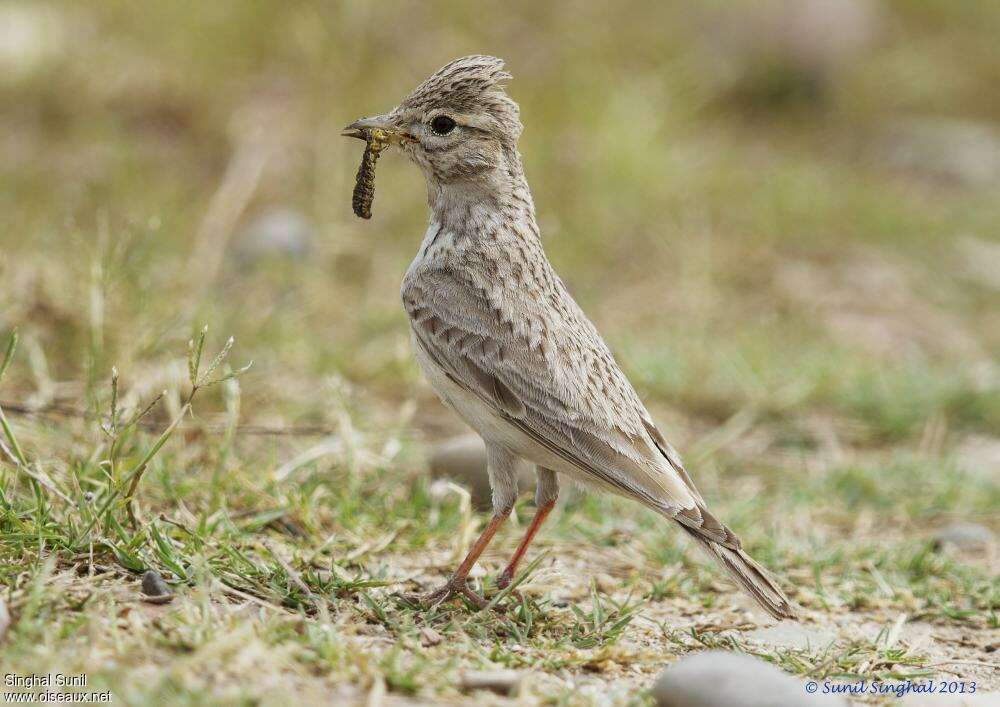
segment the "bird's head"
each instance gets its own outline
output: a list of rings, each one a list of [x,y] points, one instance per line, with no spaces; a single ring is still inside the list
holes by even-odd
[[[517,162],[516,144],[522,128],[517,104],[503,91],[502,82],[512,77],[504,69],[504,61],[495,57],[475,55],[458,59],[444,66],[422,83],[394,109],[387,113],[356,121],[344,129],[344,136],[364,138],[367,130],[380,129],[386,142],[400,147],[424,172],[431,190],[449,186],[468,187],[477,183],[486,184],[508,175]]]

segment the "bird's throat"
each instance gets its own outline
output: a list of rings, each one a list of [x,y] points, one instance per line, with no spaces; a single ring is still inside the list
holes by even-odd
[[[443,229],[476,240],[481,238],[492,239],[508,233],[519,238],[537,239],[539,235],[531,193],[518,157],[514,152],[514,159],[478,179],[443,182],[428,179],[428,202],[431,212],[431,222],[439,224]]]

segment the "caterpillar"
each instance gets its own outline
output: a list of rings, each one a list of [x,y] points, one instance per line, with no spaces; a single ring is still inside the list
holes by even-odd
[[[366,145],[356,177],[356,182],[352,196],[352,207],[355,214],[359,217],[365,219],[371,219],[371,208],[374,198],[375,166],[381,152],[388,143],[384,131],[377,129],[364,129],[364,137]]]

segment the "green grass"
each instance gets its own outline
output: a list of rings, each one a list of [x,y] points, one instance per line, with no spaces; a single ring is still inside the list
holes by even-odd
[[[1000,604],[996,551],[953,553],[933,548],[934,529],[958,519],[1000,531],[995,461],[968,450],[998,442],[997,291],[962,244],[997,247],[997,184],[900,169],[884,157],[891,125],[919,116],[1000,124],[997,3],[885,2],[878,36],[861,55],[820,78],[770,60],[733,72],[729,27],[758,3],[628,3],[613,10],[520,3],[490,11],[447,2],[419,11],[402,4],[115,2],[21,4],[45,28],[39,58],[0,73],[0,348],[0,597],[13,619],[1,639],[5,671],[76,673],[128,704],[359,701],[385,692],[411,700],[479,700],[459,688],[464,671],[505,667],[525,672],[521,695],[551,704],[638,703],[663,665],[707,646],[747,651],[809,678],[948,676],[1000,690],[993,656]],[[474,582],[498,610],[478,613],[459,600],[422,612],[399,596],[440,584],[484,519],[427,475],[426,452],[440,439],[463,429],[423,382],[412,359],[397,286],[427,220],[423,186],[415,169],[392,153],[381,162],[374,219],[363,224],[350,214],[349,194],[360,154],[338,132],[348,121],[389,107],[427,73],[453,57],[482,50],[507,57],[526,128],[521,145],[548,253],[573,293],[599,326],[670,440],[681,450],[708,502],[802,605],[805,623],[837,635],[833,644],[794,650],[753,640],[757,615],[658,518],[622,500],[574,494],[546,524],[516,592],[497,593],[494,582],[533,508],[527,496],[517,506],[520,527],[503,528]],[[240,256],[246,225],[275,206],[300,212],[313,227],[312,249],[306,258]],[[175,595],[168,605],[143,602],[138,585],[147,568],[161,573]]]

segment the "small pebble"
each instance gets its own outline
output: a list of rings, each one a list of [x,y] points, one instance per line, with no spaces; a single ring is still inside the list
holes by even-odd
[[[143,600],[150,603],[156,603],[160,604],[172,601],[173,595],[168,586],[158,572],[154,570],[148,570],[142,575],[141,588],[144,595]]]
[[[444,638],[435,630],[429,627],[423,627],[420,632],[420,642],[423,647],[431,647],[440,644]]]
[[[522,680],[522,675],[519,671],[507,670],[497,670],[493,671],[468,671],[464,673],[460,681],[459,688],[462,692],[470,692],[478,690],[487,690],[501,695],[510,696],[515,696]]]

